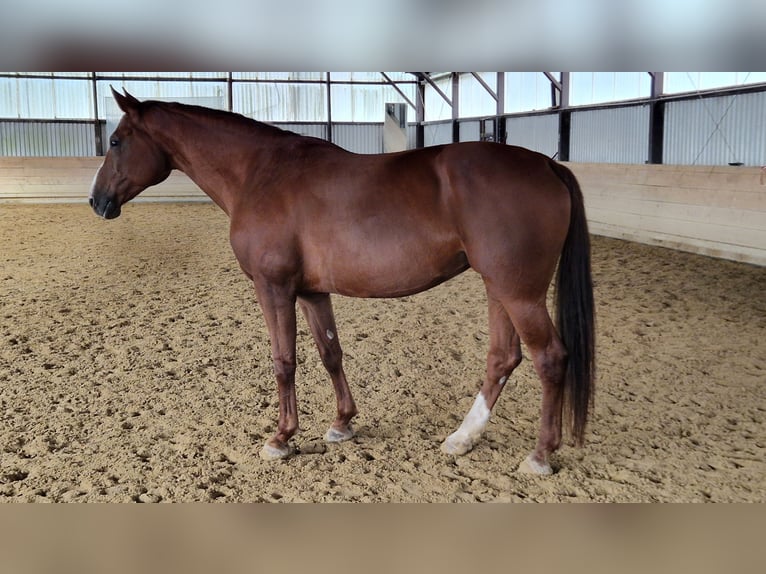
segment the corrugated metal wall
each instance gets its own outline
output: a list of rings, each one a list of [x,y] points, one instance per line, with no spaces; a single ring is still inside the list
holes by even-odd
[[[480,141],[481,131],[481,125],[480,121],[466,121],[464,120],[459,123],[460,137],[460,142],[475,141]]]
[[[333,139],[334,143],[354,153],[367,154],[383,153],[383,124],[335,124],[333,127]]]
[[[0,156],[33,157],[58,156],[86,157],[96,155],[95,131],[93,125],[80,123],[0,121]],[[333,124],[334,143],[355,153],[382,153],[383,149],[382,140],[383,124]],[[302,135],[327,139],[327,124],[319,123],[274,122],[273,125]],[[102,127],[102,141],[106,140],[117,125],[111,117]],[[408,127],[408,144],[410,149],[414,148],[416,135],[415,126]]]
[[[573,111],[571,116],[570,161],[578,162],[639,164],[645,162],[648,158],[649,126],[649,105],[579,111]]]
[[[427,124],[424,127],[424,145],[427,146],[439,145],[448,143],[452,143],[452,121],[448,122]]]
[[[165,79],[155,79],[156,73],[109,73],[96,82],[97,98],[93,101],[93,83],[89,73],[60,74],[61,77],[48,77],[43,73],[20,77],[4,73],[0,78],[0,111],[6,119],[0,119],[0,154],[8,156],[84,156],[96,154],[93,119],[96,102],[100,118],[113,125],[109,84],[128,86],[138,96],[184,100],[227,109],[228,73],[167,73]],[[731,163],[766,165],[766,91],[668,101],[665,108],[664,163],[671,164],[725,165]],[[324,73],[233,73],[233,110],[314,137],[327,138],[326,83],[304,84],[304,80],[324,80]],[[579,162],[644,163],[648,156],[649,105],[633,105],[587,110],[571,108],[570,160]],[[384,114],[381,102],[402,100],[390,87],[383,84],[358,85],[332,84],[338,109],[333,109],[335,142],[353,151],[372,153],[381,151],[377,115]],[[506,117],[507,143],[529,147],[551,156],[558,150],[558,114],[554,112],[539,115]],[[506,101],[515,93],[544,95],[547,80],[532,73],[527,83],[510,82],[510,72],[506,76]],[[424,142],[426,146],[452,142],[452,122],[448,120],[427,123],[424,127]],[[472,118],[459,120],[460,140],[469,142],[480,138],[480,121]],[[379,81],[377,72],[365,75],[332,73],[331,77],[339,81],[358,80]],[[439,97],[432,101],[428,91],[426,96],[427,120],[441,116],[427,106],[442,107],[447,103]],[[461,78],[466,94],[486,92],[470,77]],[[413,82],[400,85],[412,100],[416,98]],[[409,147],[415,148],[415,125],[408,130]],[[449,77],[438,82],[449,93]],[[407,80],[412,77],[402,73],[394,78]],[[254,78],[270,83],[251,83]]]
[[[267,122],[284,121],[321,121],[327,118],[326,87],[321,84],[251,83],[239,83],[232,86],[233,99],[232,109],[246,116]]]
[[[94,112],[92,94],[92,85],[88,78],[88,73],[74,73],[82,79],[71,79],[70,74],[61,74],[58,78],[44,77],[23,78],[13,77],[0,77],[0,117],[19,119],[74,119],[93,118]]]
[[[161,97],[157,96],[153,98],[159,101],[176,102],[207,107],[222,110],[226,110],[226,99],[221,96],[189,97],[185,96],[167,97]],[[105,97],[100,109],[100,113],[101,117],[105,118],[105,134],[108,138],[117,127],[123,114],[116,102],[111,96]]]
[[[343,148],[353,152],[365,154],[382,153],[383,124],[333,124],[333,142]],[[299,134],[323,139],[327,139],[327,124],[313,123],[286,123],[274,122],[273,125]]]
[[[531,149],[552,157],[557,153],[559,137],[559,119],[558,114],[515,117],[506,118],[506,130],[507,136],[506,143]]]
[[[489,93],[476,79],[473,75],[464,73],[459,76],[460,87],[459,108],[459,116],[464,117],[490,116],[496,114],[497,103]],[[493,90],[497,91],[497,72],[477,73]]]
[[[273,125],[286,130],[302,135],[324,139],[327,139],[327,124],[318,123],[276,122],[274,122]]]
[[[504,110],[508,113],[526,112],[536,110],[544,110],[550,108],[552,104],[550,81],[541,72],[505,72],[505,93]],[[560,81],[560,73],[552,72],[556,79]]]
[[[415,149],[417,146],[417,128],[416,124],[410,123],[407,128],[408,149]]]
[[[79,123],[1,121],[0,126],[0,156],[24,156],[33,157],[66,156],[81,157],[95,155],[96,146],[95,141],[95,128],[93,124]]]
[[[671,102],[666,105],[665,118],[664,149],[665,163],[672,164],[705,165],[724,165],[735,162],[753,166],[766,165],[766,92],[703,98]]]

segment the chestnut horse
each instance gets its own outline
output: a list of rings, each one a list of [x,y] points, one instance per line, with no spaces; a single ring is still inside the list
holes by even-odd
[[[545,156],[526,149],[494,143],[462,143],[381,155],[356,155],[323,140],[298,135],[231,113],[182,104],[144,101],[111,90],[124,115],[110,138],[110,148],[94,180],[89,200],[96,214],[108,220],[120,216],[121,206],[148,187],[164,181],[174,168],[183,171],[230,217],[230,242],[241,268],[253,284],[268,327],[279,398],[278,428],[260,451],[264,459],[278,459],[290,455],[289,441],[299,428],[295,393],[296,347],[296,302],[304,313],[335,390],[338,413],[324,439],[339,442],[354,436],[350,421],[358,413],[342,367],[342,354],[329,293],[355,297],[400,297],[424,291],[472,267],[482,276],[488,297],[490,342],[484,384],[460,427],[443,441],[444,453],[460,455],[471,450],[489,420],[491,410],[512,371],[522,360],[520,341],[525,344],[542,383],[541,425],[535,450],[518,467],[525,472],[550,474],[549,455],[561,445],[563,415],[568,415],[576,444],[582,443],[594,387],[594,308],[590,263],[590,245],[581,190],[571,171]],[[546,308],[546,295],[558,263],[556,286],[557,329]]]

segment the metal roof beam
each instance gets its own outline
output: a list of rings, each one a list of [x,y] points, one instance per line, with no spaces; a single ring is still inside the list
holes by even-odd
[[[425,73],[421,73],[421,77],[448,103],[451,107],[453,105],[451,100],[435,83],[431,78],[429,74],[424,72]]]
[[[554,87],[560,92],[561,92],[562,88],[562,84],[553,76],[551,72],[543,72],[543,73],[549,80]]]
[[[394,88],[394,89],[412,108],[417,110],[416,106],[407,96],[394,82],[385,72],[379,72],[390,86]]]
[[[498,96],[496,92],[489,86],[479,74],[475,72],[471,72],[471,74],[485,89],[496,102],[498,101]]]

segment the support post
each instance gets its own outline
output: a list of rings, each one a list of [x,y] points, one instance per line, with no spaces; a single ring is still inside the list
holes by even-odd
[[[104,149],[102,132],[100,119],[99,118],[98,95],[97,84],[97,76],[96,72],[91,73],[92,94],[94,109],[94,130],[96,153],[97,156],[101,156],[105,155]]]
[[[505,144],[507,139],[506,126],[506,120],[504,116],[505,86],[505,72],[497,72],[496,91],[497,96],[496,115],[496,141]]]
[[[421,148],[425,147],[424,127],[425,115],[425,106],[424,102],[425,98],[425,83],[421,78],[417,85],[416,110],[416,148]]]
[[[227,78],[227,108],[229,112],[233,112],[233,73],[228,71]]]
[[[452,72],[452,96],[451,100],[452,108],[452,140],[454,144],[460,141],[459,116],[459,72]]]
[[[330,72],[325,72],[326,76],[327,102],[327,141],[333,143],[333,132],[332,113],[331,90],[331,85]]]
[[[559,112],[559,146],[557,159],[560,161],[569,161],[570,157],[571,116],[571,110],[563,110]]]
[[[560,102],[559,121],[559,142],[558,155],[557,159],[560,161],[569,161],[570,157],[571,118],[571,111],[569,108],[570,72],[561,72]]]
[[[650,109],[649,132],[648,163],[653,164],[662,164],[664,153],[665,102],[661,98],[664,90],[663,81],[664,76],[662,72],[650,72],[651,78],[651,98]]]

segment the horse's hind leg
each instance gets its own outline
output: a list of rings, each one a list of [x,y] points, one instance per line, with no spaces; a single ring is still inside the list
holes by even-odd
[[[458,429],[442,443],[442,451],[448,454],[464,454],[471,450],[483,431],[489,419],[490,412],[498,398],[509,376],[522,360],[519,337],[516,333],[507,313],[501,303],[489,294],[489,307],[490,347],[487,358],[486,379],[469,412]]]
[[[560,447],[562,428],[563,387],[567,358],[566,351],[551,321],[544,300],[532,302],[514,301],[506,305],[513,322],[528,350],[537,373],[542,383],[542,395],[541,424],[536,448],[518,468],[522,472],[537,474],[551,474],[552,470],[549,461],[549,455]]]
[[[312,294],[298,297],[298,302],[306,318],[319,351],[321,359],[332,380],[337,400],[337,417],[325,435],[325,440],[329,442],[340,442],[353,437],[354,433],[350,423],[351,419],[358,413],[346,379],[342,364],[342,350],[340,345],[329,294]]]

